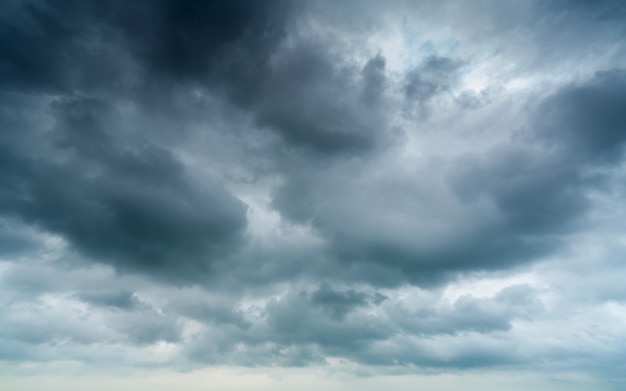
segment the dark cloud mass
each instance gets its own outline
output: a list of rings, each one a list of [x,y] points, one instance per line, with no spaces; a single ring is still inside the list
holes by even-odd
[[[115,57],[119,55],[131,55],[149,76],[151,82],[165,78],[180,82],[217,82],[224,76],[230,76],[233,80],[251,73],[249,79],[254,79],[256,68],[263,68],[264,57],[284,31],[285,16],[288,6],[277,1],[254,3],[242,1],[223,2],[175,1],[159,0],[148,3],[128,4],[122,1],[100,2],[62,1],[32,1],[16,2],[8,6],[1,33],[3,57],[2,80],[9,86],[61,91],[90,88],[101,83],[129,87],[118,84],[125,71]]]
[[[591,376],[617,385],[625,351],[623,330],[611,326],[624,321],[626,296],[616,276],[623,272],[626,120],[626,8],[621,1],[456,1],[432,2],[316,1],[147,1],[7,0],[0,15],[0,310],[0,358],[9,362],[50,361],[189,369],[199,365],[274,366],[325,366],[359,372],[453,371],[488,367]]]
[[[215,184],[192,184],[185,174],[185,168],[170,152],[149,144],[133,146],[118,145],[104,123],[114,114],[104,102],[91,99],[66,99],[55,100],[50,107],[56,123],[42,137],[49,143],[34,152],[45,156],[29,156],[28,152],[15,147],[3,154],[6,160],[2,176],[3,190],[2,207],[6,215],[34,224],[43,229],[62,235],[88,255],[111,263],[121,270],[136,269],[176,278],[193,279],[205,271],[210,259],[223,253],[235,242],[245,227],[245,206],[226,191]],[[24,144],[43,141],[9,132],[6,138],[25,138]]]
[[[583,84],[567,86],[546,100],[541,106],[535,120],[538,131],[538,137],[543,138],[547,143],[555,148],[563,148],[569,159],[576,159],[571,163],[588,164],[601,164],[605,163],[614,164],[623,157],[623,145],[626,138],[626,119],[623,114],[626,107],[626,71],[622,69],[613,69],[605,71],[597,72],[592,79]]]
[[[382,131],[379,127],[384,125],[378,105],[376,101],[382,93],[384,80],[384,59],[377,57],[369,61],[361,72],[341,64],[341,58],[334,58],[316,43],[305,43],[277,55],[276,63],[263,95],[258,97],[258,120],[261,125],[276,129],[288,143],[298,147],[308,147],[314,151],[326,154],[345,152],[352,153],[373,148]]]
[[[119,309],[134,309],[138,304],[138,300],[134,297],[133,292],[127,291],[115,291],[111,292],[85,292],[79,294],[79,299],[95,305]]]
[[[340,291],[334,290],[327,284],[322,284],[319,289],[312,293],[309,299],[311,304],[323,308],[334,318],[340,320],[344,318],[352,309],[366,305],[371,302],[378,304],[384,300],[385,296],[379,293],[372,296],[366,294],[352,289],[347,291]]]
[[[462,65],[460,61],[456,61],[449,58],[441,57],[430,57],[424,61],[421,65],[407,74],[404,90],[405,96],[409,102],[422,106],[426,105],[431,99],[437,95],[450,90],[457,75],[458,68]]]
[[[307,168],[307,175],[297,171],[279,190],[273,202],[287,216],[299,222],[310,222],[332,240],[339,258],[354,262],[373,262],[402,269],[404,278],[426,284],[438,280],[431,274],[453,270],[499,268],[531,260],[553,250],[562,243],[558,235],[575,230],[590,205],[585,189],[603,178],[586,176],[584,172],[606,162],[614,163],[622,159],[625,128],[623,117],[625,100],[623,71],[614,70],[596,74],[592,79],[579,85],[565,86],[546,99],[533,112],[526,144],[513,140],[495,146],[481,154],[469,153],[446,165],[442,172],[460,204],[460,214],[471,204],[485,200],[495,205],[495,216],[477,215],[472,227],[465,230],[458,216],[449,216],[449,209],[423,211],[421,206],[423,194],[433,191],[419,183],[420,177],[398,177],[374,183],[367,180],[368,171],[351,172],[346,176],[340,171],[333,176],[327,175],[327,167]],[[428,229],[441,233],[432,241]],[[458,224],[452,232],[445,222]],[[425,217],[429,228],[423,229]]]

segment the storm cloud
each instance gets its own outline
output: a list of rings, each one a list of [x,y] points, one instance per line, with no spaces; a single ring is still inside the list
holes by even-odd
[[[559,1],[413,2],[177,1],[125,2],[21,0],[8,2],[0,17],[0,319],[0,359],[7,363],[74,361],[93,366],[187,370],[213,366],[315,368],[350,374],[455,373],[513,370],[592,378],[604,385],[623,384],[624,321],[626,294],[617,276],[624,272],[626,101],[625,7],[618,1]]]

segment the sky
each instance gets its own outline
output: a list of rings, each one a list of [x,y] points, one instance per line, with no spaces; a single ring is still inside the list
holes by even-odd
[[[333,1],[51,0],[4,0],[0,16],[0,382],[12,390],[333,390],[626,390],[626,2],[619,0]]]

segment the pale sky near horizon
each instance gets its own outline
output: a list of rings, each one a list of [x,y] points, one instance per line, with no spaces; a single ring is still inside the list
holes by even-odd
[[[304,368],[274,368],[210,367],[184,372],[161,369],[118,369],[113,371],[88,368],[76,362],[55,362],[42,365],[25,365],[11,368],[8,375],[3,376],[3,387],[12,391],[59,391],[76,390],[107,391],[111,390],[162,391],[240,391],[253,389],[257,391],[316,391],[321,389],[331,391],[375,391],[383,389],[406,391],[421,389],[444,391],[466,390],[497,391],[505,389],[510,391],[543,390],[558,391],[615,390],[614,385],[585,374],[570,372],[553,373],[515,370],[509,371],[487,369],[443,372],[439,371],[402,370],[397,374],[378,374],[363,368],[355,372],[339,368],[312,366]],[[2,371],[9,369],[1,366]]]
[[[0,387],[9,390],[318,390],[436,389],[441,390],[622,390],[626,385],[626,4],[621,0],[443,1],[244,1],[7,0],[0,11]]]

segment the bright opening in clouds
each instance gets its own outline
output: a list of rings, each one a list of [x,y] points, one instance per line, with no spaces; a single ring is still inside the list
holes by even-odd
[[[451,1],[245,1],[6,0],[0,12],[0,380],[9,390],[319,390],[437,389],[442,390],[622,390],[626,385],[626,2],[619,0]]]

